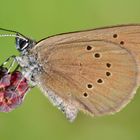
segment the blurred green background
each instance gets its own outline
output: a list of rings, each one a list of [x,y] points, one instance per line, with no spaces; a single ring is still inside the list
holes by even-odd
[[[140,103],[140,95],[138,92],[132,102],[124,109],[120,112],[114,115],[110,116],[101,117],[93,118],[82,113],[80,113],[74,123],[70,123],[66,120],[64,115],[51,104],[45,96],[41,93],[39,89],[35,88],[29,92],[22,106],[10,113],[0,113],[0,140],[140,140],[140,108],[139,110]],[[121,24],[136,23],[140,23],[140,0],[23,0],[14,0],[8,1],[4,0],[0,0],[0,27],[17,30],[25,35],[35,39],[39,40],[44,37],[60,33],[93,28],[112,25]],[[15,46],[12,39],[0,38],[0,62],[2,62],[9,56],[14,54],[18,55],[18,53],[14,46]]]

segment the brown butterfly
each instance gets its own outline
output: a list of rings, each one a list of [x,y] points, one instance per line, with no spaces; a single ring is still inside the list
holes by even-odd
[[[16,37],[16,49],[20,51],[20,56],[14,57],[22,69],[22,72],[29,81],[31,83],[38,86],[54,105],[58,107],[66,116],[71,122],[76,118],[78,111],[82,111],[87,113],[93,116],[100,116],[104,115],[113,114],[121,110],[133,97],[139,85],[140,81],[140,25],[122,25],[120,26],[108,27],[89,30],[76,32],[57,35],[43,39],[38,42],[32,40],[15,31],[16,35],[10,35]]]

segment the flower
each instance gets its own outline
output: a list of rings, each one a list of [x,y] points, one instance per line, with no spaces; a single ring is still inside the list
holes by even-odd
[[[18,107],[22,103],[27,92],[29,88],[28,82],[27,82],[26,78],[23,77],[22,73],[18,71],[14,71],[13,73],[8,73],[8,70],[2,67],[0,67],[0,112],[9,112],[13,110]]]

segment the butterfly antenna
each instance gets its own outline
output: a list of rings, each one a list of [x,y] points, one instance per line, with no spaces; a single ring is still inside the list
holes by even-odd
[[[13,30],[5,29],[4,28],[0,28],[0,30],[2,30],[2,31],[7,31],[7,32],[15,33],[15,34],[0,34],[0,37],[18,37],[19,38],[27,41],[28,40],[27,37],[24,36],[24,35],[16,31]],[[16,34],[16,35],[15,35]]]
[[[11,34],[0,34],[0,37],[15,37],[28,41],[28,39],[27,39],[22,36]]]

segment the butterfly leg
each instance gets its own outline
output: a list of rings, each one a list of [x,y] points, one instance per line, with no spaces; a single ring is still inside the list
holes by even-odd
[[[16,61],[16,57],[17,56],[13,55],[11,56],[4,61],[1,65],[0,67],[4,67],[8,62],[12,60],[12,61],[9,65],[8,70],[8,74],[13,67]]]
[[[36,86],[36,83],[34,79],[34,73],[35,67],[28,64],[28,57],[23,56],[25,57],[21,56],[23,57],[18,56],[17,58],[16,56],[16,59],[22,70],[22,73],[27,80],[28,78],[29,83],[33,86],[32,87]]]

